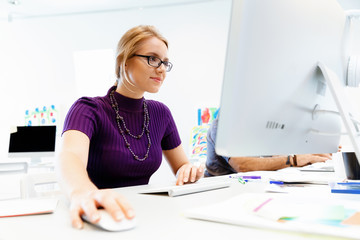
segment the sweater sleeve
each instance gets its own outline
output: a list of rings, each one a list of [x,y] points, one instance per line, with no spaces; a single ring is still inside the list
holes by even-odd
[[[161,142],[162,149],[165,150],[169,150],[173,149],[177,147],[181,144],[181,140],[178,131],[173,117],[170,110],[167,106],[163,105],[163,110],[165,117],[166,126],[164,136]]]
[[[98,107],[96,103],[93,98],[84,97],[79,99],[73,104],[69,110],[65,119],[64,124],[63,132],[70,130],[77,130],[87,135],[90,140],[96,130],[97,126],[97,114],[96,114]]]

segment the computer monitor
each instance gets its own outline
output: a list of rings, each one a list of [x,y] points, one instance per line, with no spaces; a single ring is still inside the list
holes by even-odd
[[[228,156],[249,156],[295,154],[318,153],[336,153],[339,145],[342,121],[330,90],[327,86],[322,70],[319,66],[319,62],[328,67],[338,76],[341,86],[345,84],[347,58],[344,54],[344,29],[346,17],[344,12],[336,0],[233,0],[224,75],[222,90],[216,146],[216,152],[221,155]]]
[[[41,162],[41,157],[51,157],[55,155],[56,131],[56,126],[18,126],[13,128],[10,135],[9,148],[9,152],[8,156],[12,158],[16,158],[18,157],[31,159],[30,164],[37,164]]]

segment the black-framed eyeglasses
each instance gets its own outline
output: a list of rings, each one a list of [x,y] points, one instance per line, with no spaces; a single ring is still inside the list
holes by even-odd
[[[134,56],[142,57],[147,58],[148,65],[152,66],[153,67],[157,68],[161,66],[161,64],[164,64],[166,71],[166,72],[170,72],[173,66],[173,64],[171,62],[167,61],[163,61],[159,58],[154,56],[141,55],[135,54]]]

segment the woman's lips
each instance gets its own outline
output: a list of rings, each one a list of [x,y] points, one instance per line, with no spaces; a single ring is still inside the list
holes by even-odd
[[[151,79],[157,82],[161,82],[161,78],[155,77],[151,77]]]

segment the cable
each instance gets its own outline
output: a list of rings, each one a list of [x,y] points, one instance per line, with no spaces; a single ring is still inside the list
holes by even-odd
[[[358,125],[360,125],[360,121],[356,119],[351,117],[351,119],[353,122],[354,123]]]
[[[323,113],[329,113],[334,114],[338,116],[340,116],[340,113],[338,111],[328,110],[314,110],[314,112],[315,114],[320,113],[320,114]]]
[[[340,116],[340,113],[338,111],[328,110],[314,110],[313,113],[316,114],[322,114],[327,113],[334,114],[338,116]],[[360,125],[360,121],[355,118],[350,114],[350,116],[349,116],[353,123],[354,124]]]
[[[329,132],[325,132],[314,129],[310,129],[310,131],[309,132],[314,134],[326,136],[337,136],[348,135],[348,133],[346,132],[332,132],[334,133]],[[360,136],[360,133],[359,132],[355,135]]]
[[[346,11],[345,12],[346,16],[349,18],[359,18],[360,20],[360,10],[348,10]]]

